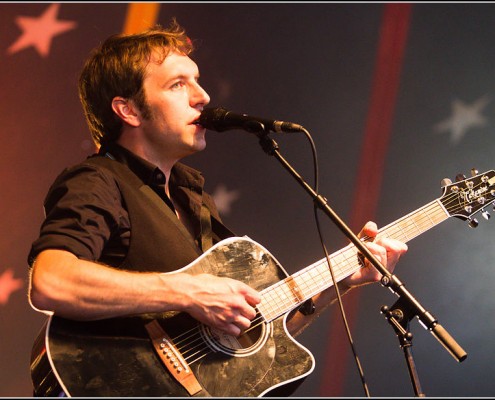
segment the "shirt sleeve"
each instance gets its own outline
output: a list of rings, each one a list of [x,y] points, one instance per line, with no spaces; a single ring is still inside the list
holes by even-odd
[[[33,243],[28,258],[29,265],[31,265],[37,255],[42,251],[48,249],[59,249],[68,251],[83,259],[94,261],[99,259],[105,245],[118,227],[123,212],[122,199],[117,183],[109,171],[97,169],[94,165],[81,164],[66,170],[59,175],[49,190],[44,203],[45,219],[40,228],[40,235]]]

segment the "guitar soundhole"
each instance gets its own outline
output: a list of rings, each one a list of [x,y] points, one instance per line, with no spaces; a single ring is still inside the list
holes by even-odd
[[[261,348],[263,347],[272,331],[272,323],[268,324],[265,322],[259,322],[252,325],[248,330],[238,337],[226,334],[222,332],[204,325],[202,326],[201,331],[204,341],[215,351],[220,351],[232,356],[242,357],[251,355],[255,353]],[[255,321],[260,320],[257,317]]]

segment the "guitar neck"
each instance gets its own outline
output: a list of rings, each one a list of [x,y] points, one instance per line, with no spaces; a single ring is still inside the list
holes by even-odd
[[[267,288],[261,292],[262,300],[257,308],[266,320],[270,321],[286,313],[310,298],[328,288],[334,284],[328,265],[327,259],[324,258]],[[449,218],[449,214],[438,199],[378,230],[377,238],[383,236],[399,240],[405,243],[427,231]],[[358,250],[352,243],[329,256],[334,275],[337,283],[361,268],[361,264],[358,255]]]

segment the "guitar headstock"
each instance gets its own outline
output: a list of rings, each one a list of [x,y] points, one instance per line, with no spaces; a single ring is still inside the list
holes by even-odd
[[[491,204],[495,201],[495,171],[491,170],[480,174],[475,169],[471,170],[472,178],[467,178],[462,175],[457,175],[455,184],[448,179],[442,181],[444,192],[440,200],[445,209],[451,216],[460,218],[464,220],[468,220],[471,227],[476,227],[478,224],[477,220],[472,218],[477,213],[481,211],[485,219],[489,219],[490,215],[486,209]]]

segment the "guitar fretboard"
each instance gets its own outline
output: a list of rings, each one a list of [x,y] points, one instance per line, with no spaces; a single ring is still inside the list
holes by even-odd
[[[261,292],[262,300],[257,307],[264,319],[269,322],[291,310],[313,296],[332,286],[333,282],[326,257],[267,288]],[[390,238],[399,240],[405,243],[427,231],[447,219],[449,215],[438,199],[428,204],[379,230],[377,237],[385,236]],[[329,256],[337,283],[358,270],[362,265],[358,255],[358,249],[352,243]]]

